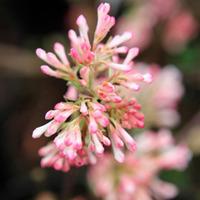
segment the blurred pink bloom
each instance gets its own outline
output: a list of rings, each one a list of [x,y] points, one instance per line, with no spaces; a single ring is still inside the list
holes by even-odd
[[[163,39],[164,40],[163,43],[166,49],[167,49],[172,52],[176,52],[179,51],[184,48],[188,41],[195,37],[197,33],[197,30],[198,26],[196,21],[190,12],[183,10],[177,14],[169,20],[165,28]]]
[[[148,48],[154,38],[154,33],[159,27],[159,33],[161,36],[161,41],[165,49],[173,53],[182,50],[188,42],[196,36],[198,26],[196,21],[190,12],[185,9],[180,0],[169,0],[165,1],[161,0],[145,0],[143,1],[135,0],[132,2],[133,6],[129,10],[128,14],[124,15],[119,19],[119,23],[117,25],[116,32],[119,33],[126,31],[129,31],[133,33],[132,39],[125,44],[130,47],[134,45],[138,46],[142,50]]]
[[[148,66],[147,64],[137,63],[135,69],[135,74],[138,72],[143,74],[148,73],[146,78],[148,82],[148,74],[151,74],[153,81],[148,88],[144,88],[138,93],[133,94],[123,89],[122,94],[130,98],[134,95],[142,107],[142,110],[145,116],[145,125],[150,126],[152,125],[174,127],[179,121],[179,116],[176,110],[178,103],[183,95],[184,91],[181,74],[175,66],[167,66],[162,69],[157,66],[153,65]]]
[[[153,35],[153,34],[152,30],[155,22],[154,23],[154,18],[148,8],[145,7],[141,9],[138,9],[136,13],[132,16],[127,16],[129,17],[123,16],[121,17],[117,25],[117,30],[116,28],[117,33],[121,33],[122,32],[127,31],[131,32],[133,36],[126,44],[128,47],[135,46],[139,47],[142,50],[148,47],[152,39]],[[145,17],[143,16],[144,14],[145,16]],[[150,15],[148,16],[145,15]]]
[[[88,180],[91,187],[96,196],[101,197],[107,200],[132,200],[130,199],[139,200],[151,200],[155,198],[160,199],[167,199],[175,197],[177,194],[177,188],[172,184],[162,181],[158,178],[159,172],[164,169],[176,169],[181,170],[186,167],[191,157],[191,153],[187,147],[182,145],[176,145],[170,132],[163,129],[157,133],[148,131],[143,133],[136,138],[138,145],[138,151],[134,154],[127,152],[123,165],[116,163],[109,154],[104,155],[98,163],[90,168],[88,175]],[[168,163],[167,167],[162,163]],[[176,151],[175,149],[181,149],[180,151]],[[172,156],[165,156],[170,154]]]
[[[165,1],[161,0],[151,0],[147,2],[152,5],[152,12],[153,10],[159,21],[159,18],[163,19],[167,19],[168,18],[180,8],[180,0],[169,0]]]
[[[155,105],[160,112],[158,119],[160,116],[160,123],[167,126],[172,126],[176,125],[179,121],[179,117],[176,111],[176,108],[178,103],[183,95],[184,89],[182,83],[182,78],[180,72],[173,66],[166,66],[166,67],[156,74],[155,75],[155,81],[152,85],[151,87],[157,87],[157,89],[154,95],[153,99],[155,103]]]

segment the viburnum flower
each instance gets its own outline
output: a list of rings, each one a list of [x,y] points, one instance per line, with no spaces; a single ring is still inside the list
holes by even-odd
[[[185,144],[176,144],[169,130],[163,129],[158,132],[145,131],[139,135],[136,139],[138,146],[137,152],[133,154],[127,151],[124,163],[122,164],[115,162],[110,154],[105,154],[96,165],[90,167],[88,174],[88,181],[91,188],[95,195],[105,200],[141,200],[164,199],[169,199],[175,197],[178,192],[177,188],[173,184],[163,181],[158,177],[161,170],[184,170],[186,167],[191,157],[191,153]]]
[[[53,136],[53,143],[43,149],[41,155],[44,156],[42,163],[43,166],[52,166],[57,169],[62,169],[66,171],[68,165],[73,165],[77,166],[81,164],[92,163],[96,162],[96,158],[104,153],[105,146],[112,146],[115,159],[122,163],[124,159],[123,149],[124,145],[131,151],[135,151],[136,146],[135,141],[125,129],[140,128],[144,127],[144,116],[140,111],[141,107],[134,98],[128,99],[120,95],[119,87],[129,88],[131,90],[139,90],[140,86],[142,82],[151,83],[151,74],[141,74],[133,72],[134,64],[133,60],[139,52],[138,48],[133,48],[129,49],[121,44],[129,39],[133,36],[128,32],[110,38],[106,43],[101,43],[111,28],[115,23],[115,18],[109,15],[110,5],[107,3],[103,3],[97,8],[98,20],[92,44],[89,40],[87,21],[83,15],[79,16],[76,22],[79,29],[79,36],[74,30],[70,30],[68,35],[71,42],[71,47],[69,55],[72,62],[70,62],[66,53],[63,45],[59,43],[55,43],[54,48],[55,53],[47,52],[42,49],[37,49],[35,54],[49,65],[42,65],[41,70],[46,74],[58,78],[64,79],[68,85],[68,90],[65,96],[65,101],[56,104],[53,110],[48,111],[45,117],[50,122],[33,130],[33,138],[37,138],[43,135],[47,137]],[[124,60],[120,59],[120,54],[126,54]],[[46,149],[51,148],[50,154]]]
[[[186,10],[182,10],[176,14],[172,19],[170,19],[166,25],[163,37],[163,46],[170,52],[178,52],[183,49],[184,49],[187,43],[192,39],[196,37],[198,28],[198,24],[190,12]]]

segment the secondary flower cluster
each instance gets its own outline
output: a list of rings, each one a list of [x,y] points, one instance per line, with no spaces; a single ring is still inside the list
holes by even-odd
[[[155,65],[149,65],[142,63],[137,63],[135,69],[141,73],[151,73],[153,80],[152,84],[145,88],[139,92],[134,94],[126,91],[123,88],[122,93],[128,95],[129,93],[129,97],[135,96],[140,103],[142,107],[143,112],[145,116],[145,128],[154,127],[174,127],[178,123],[180,119],[179,115],[177,111],[177,106],[182,96],[183,96],[184,90],[182,82],[182,77],[180,72],[175,66],[171,65],[166,66],[162,69]]]
[[[188,7],[184,6],[183,1],[179,0],[170,0],[166,1],[160,0],[146,0],[142,1],[138,0],[134,0],[130,2],[128,14],[124,15],[119,19],[119,23],[117,28],[117,32],[128,30],[134,33],[135,37],[130,40],[126,45],[137,45],[141,50],[148,48],[152,42],[154,38],[155,32],[159,29],[160,42],[164,49],[171,53],[179,52],[184,49],[188,42],[197,36],[198,24],[195,18],[192,14]]]
[[[81,14],[76,21],[79,29],[79,36],[74,30],[70,30],[68,35],[71,42],[71,47],[69,55],[72,62],[70,62],[65,52],[64,46],[59,43],[55,43],[54,48],[55,53],[47,52],[42,49],[37,49],[36,54],[49,65],[42,65],[41,70],[46,74],[58,78],[64,79],[68,84],[68,90],[65,96],[66,100],[55,105],[54,109],[47,112],[45,119],[50,120],[48,123],[35,129],[32,137],[37,138],[43,135],[47,137],[53,136],[53,141],[39,151],[42,158],[42,166],[51,166],[57,169],[66,171],[73,165],[78,166],[96,162],[96,157],[103,154],[105,146],[112,146],[115,159],[120,162],[124,162],[124,155],[123,150],[124,144],[130,151],[134,151],[136,147],[135,141],[125,129],[140,128],[144,127],[144,116],[140,111],[141,107],[134,98],[127,98],[119,93],[119,88],[127,88],[131,90],[138,91],[142,82],[151,83],[151,75],[147,73],[143,74],[137,73],[133,70],[134,66],[133,59],[138,55],[138,48],[133,48],[129,49],[121,44],[127,41],[132,37],[130,33],[126,32],[121,35],[117,35],[110,39],[105,43],[101,42],[106,36],[111,28],[115,23],[115,18],[109,15],[110,5],[106,3],[102,3],[98,8],[98,19],[93,41],[91,44],[88,35],[89,30],[86,19]],[[120,54],[125,54],[124,60],[120,59]]]
[[[177,188],[173,184],[165,182],[159,179],[158,175],[161,170],[171,170],[169,169],[184,170],[190,160],[191,154],[188,148],[183,144],[176,145],[171,134],[168,130],[163,129],[158,132],[147,131],[143,133],[136,139],[138,146],[138,151],[134,154],[127,152],[125,161],[122,165],[115,162],[110,154],[106,154],[95,166],[91,166],[88,175],[88,180],[93,191],[98,196],[105,200],[138,200],[165,199],[174,198],[177,194]]]

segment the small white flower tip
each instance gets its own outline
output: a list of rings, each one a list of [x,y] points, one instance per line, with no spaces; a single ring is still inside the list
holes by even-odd
[[[43,58],[46,54],[46,53],[43,49],[39,48],[37,48],[36,51],[36,55],[41,58]]]
[[[141,88],[140,87],[138,84],[134,83],[130,83],[126,85],[128,86],[127,87],[133,90],[137,91]]]
[[[32,137],[33,138],[35,139],[41,137],[42,133],[43,135],[43,130],[42,132],[41,127],[36,128],[33,132]]]
[[[123,34],[126,39],[127,37],[127,41],[128,40],[132,38],[132,33],[130,32],[124,32],[124,34]]]
[[[118,47],[115,51],[118,53],[127,53],[128,49],[128,47],[124,46],[120,47]],[[114,61],[118,62],[118,57],[116,56],[111,57],[114,59],[112,60],[116,60]]]
[[[45,72],[49,71],[49,69],[50,69],[48,65],[44,65],[40,66],[40,68],[43,73],[47,73]]]
[[[84,16],[82,15],[80,15],[77,19],[76,21],[77,25],[85,24],[86,22],[86,20]]]
[[[109,146],[111,145],[111,141],[106,137],[104,137],[103,140],[104,145]]]
[[[108,3],[101,3],[98,8],[98,11],[103,11],[104,13],[108,13],[110,9],[110,4]]]
[[[68,32],[69,39],[70,38],[72,38],[76,35],[74,30],[70,29]]]
[[[141,88],[140,87],[139,85],[135,85],[133,88],[133,90],[137,91]]]
[[[57,50],[63,49],[64,48],[62,44],[58,42],[57,41],[54,45],[54,49]]]
[[[35,138],[39,138],[45,131],[46,133],[46,131],[51,123],[53,122],[51,121],[41,126],[36,128],[33,132],[32,137]]]
[[[153,78],[151,74],[146,74],[142,77],[144,77],[144,81],[147,83],[151,83],[153,80]]]
[[[116,155],[115,156],[116,161],[120,162],[118,163],[123,163],[125,158],[124,159],[124,154],[121,152]]]
[[[51,52],[49,52],[45,55],[47,55],[48,60],[54,60],[55,59],[55,55]]]

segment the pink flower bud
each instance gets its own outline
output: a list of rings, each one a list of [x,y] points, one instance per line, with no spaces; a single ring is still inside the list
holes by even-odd
[[[96,153],[101,154],[105,151],[104,150],[103,146],[99,140],[96,134],[92,134],[92,140],[94,143]]]
[[[110,67],[117,70],[128,71],[132,69],[133,68],[129,65],[125,64],[114,63],[112,62],[108,64],[109,66]]]
[[[64,102],[61,102],[57,103],[54,107],[54,109],[59,110],[66,110],[67,109],[68,110],[73,108],[74,107],[70,104],[68,104]]]
[[[85,116],[88,114],[88,110],[86,105],[85,102],[81,102],[80,112]]]
[[[118,132],[122,138],[126,145],[129,150],[134,152],[136,149],[136,144],[135,140],[131,137],[129,133],[128,133],[122,128],[118,125],[117,127],[118,131]]]
[[[114,155],[114,157],[119,163],[123,163],[124,161],[124,154],[121,149],[117,147],[112,143],[112,147]]]
[[[131,32],[126,32],[121,35],[118,35],[113,38],[108,44],[108,48],[109,47],[111,48],[116,47],[122,43],[123,43],[129,40],[130,38],[131,40],[132,34]]]
[[[70,115],[75,111],[71,109],[72,110],[66,110],[68,111],[61,112],[57,115],[56,115],[54,119],[56,120],[54,121],[61,123],[67,120]]]
[[[59,57],[63,64],[67,67],[69,66],[69,62],[66,55],[64,46],[60,43],[59,44],[58,42],[54,44],[54,50]]]
[[[56,133],[60,125],[60,123],[55,121],[53,121],[48,127],[48,128],[44,135],[47,137],[49,137]]]
[[[43,49],[39,48],[37,49],[36,50],[36,55],[41,59],[45,61],[47,61],[46,53]]]
[[[55,68],[60,69],[65,69],[65,66],[59,61],[55,55],[56,54],[54,54],[50,52],[49,52],[45,55],[47,55],[47,59],[48,63],[55,67]]]
[[[106,146],[110,146],[111,144],[111,142],[108,137],[107,137],[103,135],[101,139],[104,145]]]
[[[53,118],[57,115],[59,111],[57,110],[50,110],[46,113],[45,118],[47,120],[49,120]]]
[[[81,38],[85,41],[83,42],[86,42],[87,45],[90,49],[90,44],[88,36],[88,30],[89,30],[86,19],[85,18],[83,15],[81,15],[78,17],[76,22],[79,27],[79,30]]]
[[[44,74],[58,78],[60,78],[61,77],[59,73],[56,71],[52,70],[49,66],[45,65],[42,65],[41,68],[41,70]]]
[[[67,91],[64,96],[66,98],[70,100],[75,101],[78,97],[78,92],[76,88],[74,86],[70,85],[69,84]]]
[[[75,138],[74,145],[75,149],[79,150],[80,149],[82,148],[83,142],[82,144],[82,140],[81,136],[82,138],[81,133],[78,126],[77,130],[76,128],[74,132]]]
[[[80,74],[81,78],[85,80],[87,82],[88,82],[89,74],[89,70],[90,72],[89,67],[85,66],[80,69]]]
[[[146,74],[144,74],[143,77],[145,82],[147,83],[151,83],[152,81],[152,75],[148,73]]]
[[[60,158],[58,160],[57,159],[53,165],[54,169],[57,170],[61,170],[63,166],[63,160],[64,159]]]
[[[109,119],[103,115],[102,116],[96,119],[99,124],[103,127],[107,127],[109,124]]]
[[[110,5],[107,3],[102,3],[98,6],[97,10],[99,15],[100,14],[107,14],[110,10]]]
[[[131,62],[133,58],[135,58],[139,53],[139,49],[137,48],[131,48],[128,52],[128,53],[123,63],[123,64],[127,64]]]
[[[88,129],[91,134],[92,132],[92,134],[97,132],[98,128],[98,126],[93,116],[90,114],[89,121]]]

